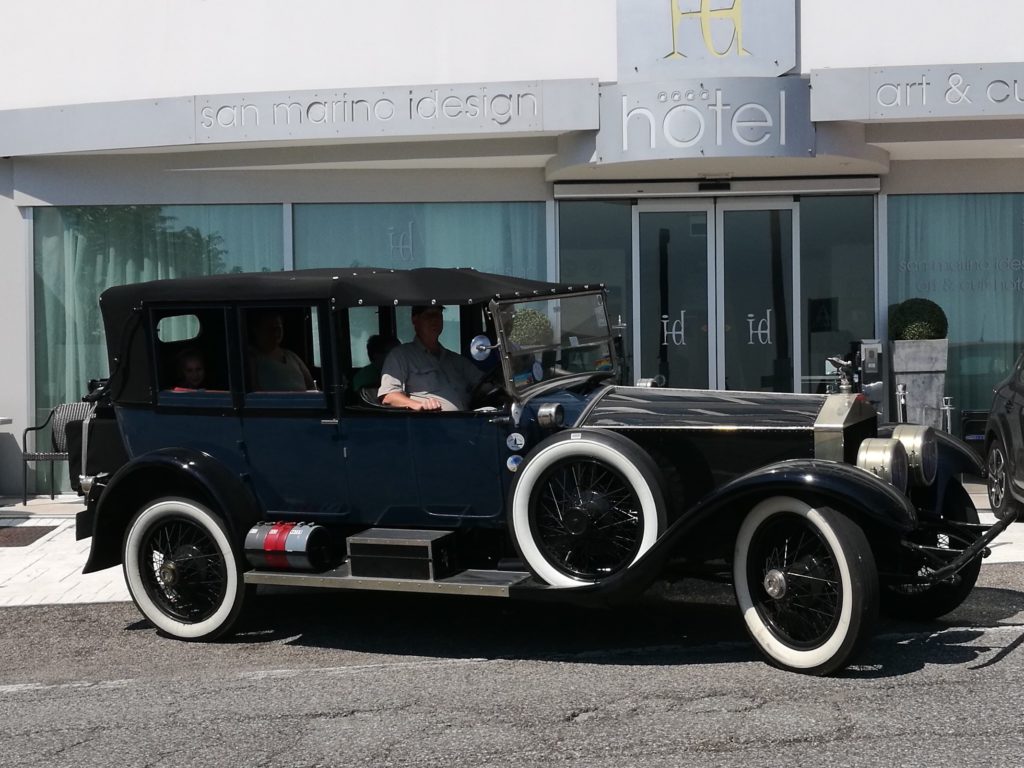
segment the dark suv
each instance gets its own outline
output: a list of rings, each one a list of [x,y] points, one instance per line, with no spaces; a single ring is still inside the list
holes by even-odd
[[[79,538],[93,537],[87,572],[121,564],[138,609],[162,632],[183,639],[213,639],[230,631],[256,584],[436,593],[603,604],[630,599],[669,573],[729,577],[750,636],[771,664],[821,675],[845,666],[870,634],[878,608],[927,619],[955,609],[973,588],[986,546],[1009,522],[983,527],[957,476],[984,472],[973,452],[958,440],[925,427],[881,425],[867,401],[848,387],[834,396],[666,389],[618,385],[619,363],[602,286],[543,283],[460,269],[360,270],[305,271],[169,280],[112,288],[100,297],[112,372],[92,396],[98,409],[83,427],[82,487],[88,506],[78,519]],[[407,336],[412,305],[447,304],[447,346],[471,359],[484,374],[467,411],[430,413],[383,407],[374,392],[351,387],[368,334]],[[272,326],[293,375],[288,383],[263,384],[254,357],[263,325]]]

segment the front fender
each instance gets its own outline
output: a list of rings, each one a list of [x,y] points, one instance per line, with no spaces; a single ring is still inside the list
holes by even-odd
[[[737,522],[759,500],[770,496],[787,495],[805,499],[812,498],[818,504],[836,507],[860,522],[887,529],[897,536],[915,528],[917,524],[916,508],[909,498],[868,472],[846,464],[810,459],[795,459],[767,465],[733,480],[705,497],[681,515],[645,555],[629,568],[600,583],[565,589],[530,589],[531,594],[522,597],[561,599],[584,603],[608,603],[631,599],[647,588],[663,571],[685,538],[704,526]]]
[[[130,521],[143,504],[160,497],[175,495],[188,497],[205,504],[223,517],[233,542],[240,547],[249,528],[263,517],[258,502],[241,477],[209,454],[185,448],[164,448],[140,456],[120,468],[105,486],[92,507],[92,544],[89,558],[82,573],[88,573],[120,564],[123,537]]]
[[[987,473],[984,463],[978,455],[968,444],[948,433],[940,430],[933,430],[937,441],[937,476],[950,475],[963,473],[975,475],[984,478]],[[899,424],[885,424],[878,427],[878,438],[891,438],[894,430]]]

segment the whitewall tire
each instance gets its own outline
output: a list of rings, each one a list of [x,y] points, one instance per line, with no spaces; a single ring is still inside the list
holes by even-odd
[[[212,640],[230,631],[241,613],[245,592],[240,569],[226,529],[221,519],[204,506],[190,499],[169,497],[150,502],[135,515],[126,533],[122,552],[124,573],[129,591],[137,607],[157,629],[182,640]]]
[[[511,494],[510,525],[515,544],[532,573],[547,584],[559,587],[573,587],[600,581],[634,564],[654,543],[665,529],[665,505],[660,472],[648,455],[633,442],[617,434],[584,430],[565,432],[540,445],[521,467]]]
[[[815,508],[797,498],[779,496],[761,501],[745,516],[736,539],[733,568],[736,597],[749,635],[769,661],[784,669],[813,674],[829,674],[847,665],[870,635],[878,609],[878,576],[872,553],[862,530],[849,519],[829,507]]]

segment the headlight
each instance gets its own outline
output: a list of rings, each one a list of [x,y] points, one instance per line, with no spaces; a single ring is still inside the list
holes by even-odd
[[[908,456],[902,442],[897,439],[869,438],[862,441],[858,451],[857,466],[868,471],[889,483],[902,493],[906,491],[908,475]]]
[[[537,415],[538,424],[542,427],[547,428],[557,428],[562,426],[564,422],[564,412],[561,404],[553,403],[546,403],[539,407]]]
[[[910,480],[916,485],[929,485],[934,481],[937,470],[937,441],[933,429],[927,426],[909,425],[904,424],[896,427],[892,436],[903,444],[907,454],[910,473]]]

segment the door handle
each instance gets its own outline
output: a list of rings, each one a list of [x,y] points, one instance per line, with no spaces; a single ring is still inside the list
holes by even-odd
[[[337,426],[339,423],[338,419],[321,419],[320,421],[321,425],[328,426]]]

